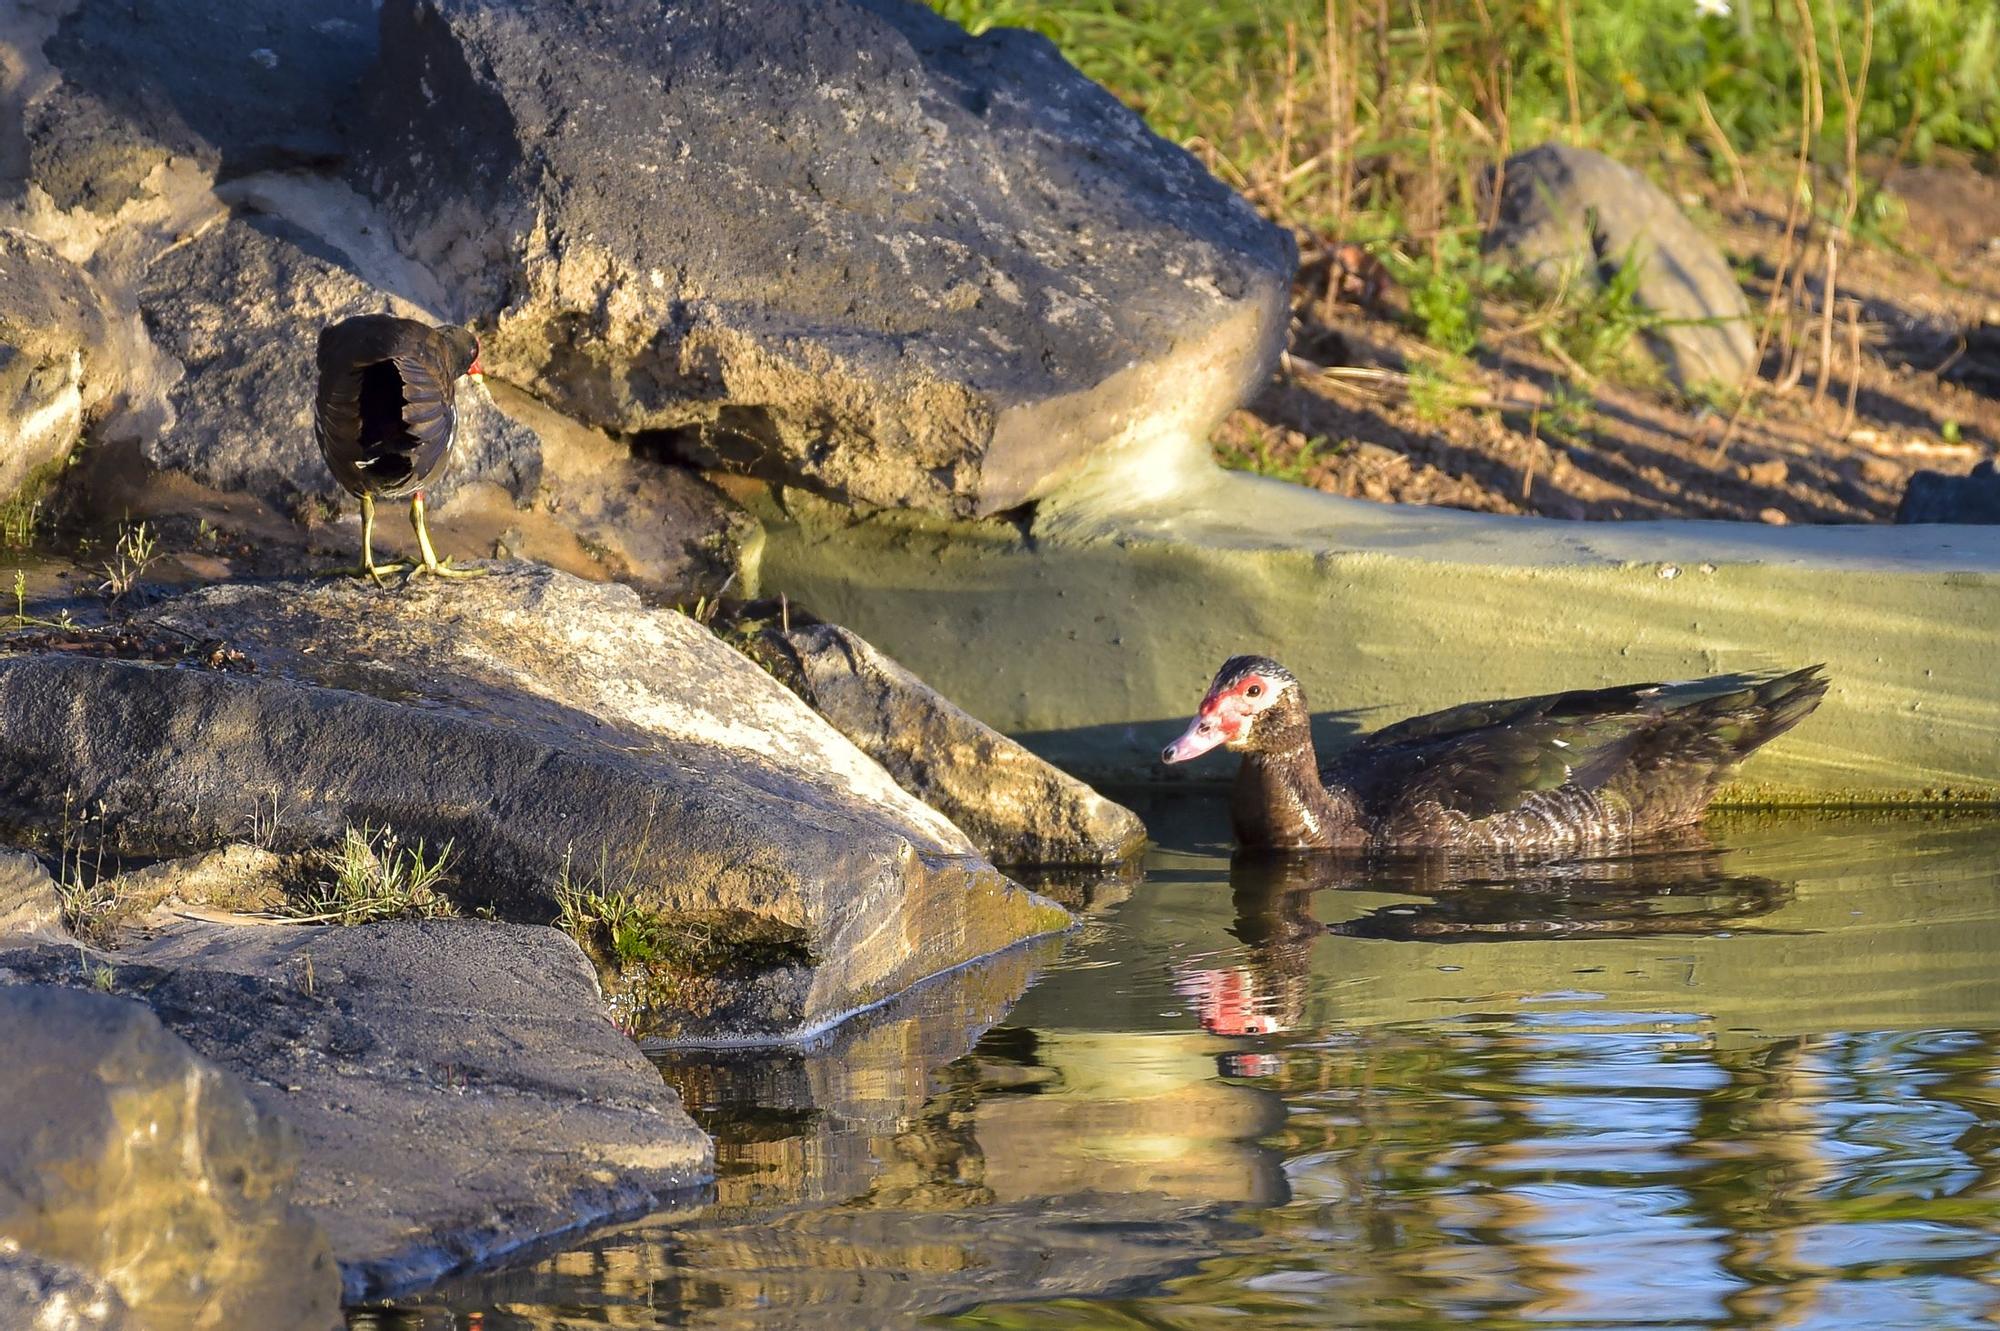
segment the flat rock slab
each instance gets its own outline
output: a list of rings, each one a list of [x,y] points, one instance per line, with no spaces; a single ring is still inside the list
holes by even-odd
[[[159,626],[236,645],[257,669],[247,677],[51,655],[0,661],[0,812],[55,832],[67,806],[104,807],[114,840],[214,845],[264,825],[279,850],[329,842],[364,822],[455,849],[458,899],[520,921],[548,922],[558,915],[560,887],[628,901],[665,936],[699,937],[699,964],[651,958],[664,971],[620,1009],[637,1032],[681,1039],[768,1042],[801,1038],[932,975],[1069,923],[1065,911],[1002,877],[946,818],[909,797],[881,768],[757,667],[681,614],[644,609],[633,592],[531,566],[505,566],[476,581],[393,590],[351,581],[209,587],[151,612]]]
[[[245,925],[183,918],[96,960],[112,992],[138,999],[203,1057],[240,1077],[257,1109],[288,1126],[300,1156],[294,1198],[328,1236],[349,1302],[420,1284],[529,1243],[616,1216],[651,1210],[712,1177],[712,1147],[650,1064],[604,1014],[592,968],[572,941],[553,929],[470,921],[334,926]],[[80,984],[76,948],[0,949],[0,980],[49,984]]]
[[[319,1331],[338,1325],[339,1282],[326,1236],[300,1202],[293,1182],[297,1153],[280,1116],[257,1102],[240,1080],[203,1058],[142,1004],[68,985],[108,986],[95,970],[84,979],[77,948],[0,949],[0,1047],[7,1051],[7,1074],[0,1077],[0,1234],[20,1245],[13,1262],[1,1261],[0,1304],[41,1294],[41,1316],[60,1301],[76,1300],[74,1320],[8,1322],[9,1327],[115,1325],[116,1303],[93,1295],[88,1281],[102,1280],[132,1313],[130,1323],[161,1331],[214,1331],[253,1324]],[[20,1254],[73,1269],[73,1276],[20,1262]]]
[[[1756,344],[1748,304],[1727,261],[1714,241],[1694,226],[1671,198],[1636,170],[1592,150],[1550,142],[1515,155],[1504,164],[1497,220],[1486,236],[1487,248],[1509,251],[1553,287],[1569,280],[1594,285],[1628,262],[1639,266],[1635,291],[1638,305],[1665,321],[1647,338],[1679,384],[1734,387],[1756,371]]]
[[[1107,799],[971,716],[856,634],[837,625],[770,626],[758,638],[760,653],[769,657],[775,673],[831,723],[884,766],[904,788],[949,817],[986,853],[1002,863],[1043,865],[1116,863],[1140,853],[1146,842],[1145,828],[1135,813]]]
[[[399,242],[465,304],[458,315],[498,325],[486,363],[580,421],[626,431],[657,431],[694,460],[777,474],[865,503],[988,513],[1032,500],[1095,452],[1202,434],[1260,383],[1282,346],[1295,251],[1289,237],[1065,61],[1043,36],[1001,27],[978,37],[907,0],[760,0],[661,6],[597,0],[531,7],[498,0],[388,0],[351,178],[390,213]]]

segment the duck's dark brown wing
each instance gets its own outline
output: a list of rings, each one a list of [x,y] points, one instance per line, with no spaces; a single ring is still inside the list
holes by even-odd
[[[1742,758],[1796,724],[1817,705],[1828,684],[1814,667],[1784,675],[1737,675],[1471,704],[1392,725],[1349,751],[1326,775],[1355,793],[1382,840],[1402,844],[1448,841],[1564,841],[1653,832],[1694,820]]]
[[[315,404],[316,439],[335,479],[351,493],[396,498],[411,494],[427,485],[447,461],[456,425],[455,378],[435,331],[419,323],[385,316],[364,316],[332,325],[321,332],[318,350],[319,381]]]

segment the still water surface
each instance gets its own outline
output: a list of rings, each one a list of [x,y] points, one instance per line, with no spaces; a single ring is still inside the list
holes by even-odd
[[[1080,932],[936,983],[818,1052],[752,1059],[675,1055],[660,1065],[717,1142],[722,1176],[709,1203],[599,1233],[570,1249],[352,1318],[355,1328],[967,1328],[1610,1327],[1959,1328],[2000,1324],[2000,824],[1980,821],[1727,819],[1711,825],[1707,846],[1539,871],[1232,863],[1215,799],[1189,797],[1143,808],[1158,839],[1142,878],[1053,885],[1086,913]]]

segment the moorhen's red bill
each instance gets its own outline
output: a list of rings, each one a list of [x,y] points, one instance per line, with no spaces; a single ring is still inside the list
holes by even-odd
[[[457,569],[435,555],[425,521],[424,492],[449,463],[456,429],[455,391],[460,376],[481,376],[478,342],[470,329],[454,326],[433,327],[408,319],[379,314],[353,317],[322,328],[317,345],[318,382],[314,422],[319,447],[337,483],[360,500],[362,516],[362,573],[377,580],[404,565],[377,565],[371,555],[375,498],[411,498],[410,514],[423,562],[410,570],[448,576],[471,576],[480,571]]]
[[[1828,685],[1819,665],[1783,675],[1734,675],[1470,704],[1390,726],[1362,741],[1322,772],[1317,764],[1302,687],[1287,669],[1266,657],[1239,656],[1223,664],[1187,731],[1164,750],[1166,763],[1184,762],[1221,745],[1243,755],[1231,805],[1236,837],[1245,848],[1301,850],[1356,848],[1464,848],[1482,851],[1600,849],[1696,822],[1738,763],[1807,716],[1819,703]]]

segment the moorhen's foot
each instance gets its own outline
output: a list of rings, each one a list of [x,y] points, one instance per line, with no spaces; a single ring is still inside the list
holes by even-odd
[[[404,580],[404,586],[419,576],[426,574],[449,579],[464,579],[484,576],[489,571],[484,568],[460,568],[453,565],[449,556],[432,563],[417,563],[410,566]]]
[[[388,576],[405,570],[408,565],[400,561],[391,563],[366,563],[342,566],[318,575],[330,578],[369,578],[379,586],[387,586]]]

